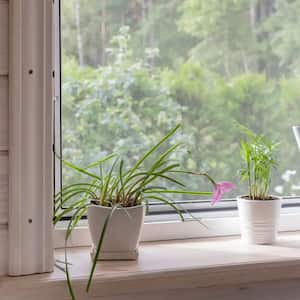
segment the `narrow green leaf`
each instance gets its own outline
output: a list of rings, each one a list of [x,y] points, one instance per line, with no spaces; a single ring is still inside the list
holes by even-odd
[[[93,259],[93,262],[89,277],[88,282],[86,288],[86,292],[88,292],[90,288],[92,281],[95,269],[100,252],[103,242],[109,221],[113,214],[117,208],[117,206],[113,206],[111,210],[107,217],[105,219],[101,234],[99,238],[99,241],[97,245],[95,256]]]
[[[97,167],[107,161],[117,156],[117,154],[113,154],[109,155],[97,161],[92,163],[85,168],[85,169],[89,169],[92,168]]]
[[[150,196],[146,198],[151,199],[157,200],[166,204],[173,208],[180,217],[183,222],[185,220],[183,215],[176,205],[169,200],[167,200],[161,197],[157,196]]]
[[[95,174],[88,171],[83,168],[77,166],[73,164],[72,163],[65,160],[62,160],[63,163],[67,166],[74,170],[93,178],[97,179],[101,181],[101,177],[100,177]]]
[[[128,176],[130,177],[141,165],[152,153],[156,150],[167,140],[172,136],[173,136],[176,131],[180,128],[180,126],[179,124],[175,127],[166,135],[155,145],[148,151],[142,156],[142,157],[129,172]]]
[[[210,192],[197,192],[193,191],[177,190],[159,190],[152,189],[144,191],[144,193],[159,193],[174,194],[178,194],[195,195],[211,195],[214,193]]]

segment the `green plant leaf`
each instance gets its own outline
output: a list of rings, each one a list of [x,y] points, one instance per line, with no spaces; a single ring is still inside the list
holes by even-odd
[[[148,151],[142,156],[142,157],[129,172],[128,174],[129,178],[142,164],[152,153],[156,150],[167,140],[172,136],[173,136],[176,131],[180,128],[180,124],[179,124],[175,127],[167,134],[155,145]]]
[[[63,163],[67,166],[71,168],[76,171],[77,171],[88,176],[96,179],[100,181],[101,181],[101,177],[98,176],[90,172],[83,168],[77,166],[73,164],[72,163],[65,160],[62,160]]]
[[[172,204],[172,201],[164,199],[164,198],[157,196],[149,196],[146,198],[156,200],[164,203],[173,208],[180,217],[183,222],[185,220],[183,214],[181,212],[173,202]]]
[[[114,206],[111,210],[107,217],[105,219],[100,237],[99,238],[99,242],[98,242],[95,255],[93,259],[93,262],[89,277],[88,282],[86,288],[86,292],[88,292],[90,288],[92,281],[96,265],[100,254],[101,246],[102,246],[105,235],[109,221],[114,213],[118,206]]]
[[[198,192],[194,191],[176,190],[159,190],[152,189],[144,191],[144,193],[157,193],[176,194],[196,195],[211,195],[214,193],[210,192]]]
[[[97,167],[101,164],[102,164],[115,157],[119,155],[116,154],[113,154],[109,155],[95,162],[94,162],[86,167],[85,169],[90,169],[96,167]]]

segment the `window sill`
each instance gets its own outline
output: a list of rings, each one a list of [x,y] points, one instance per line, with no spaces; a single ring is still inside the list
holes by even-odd
[[[91,291],[92,296],[106,296],[146,292],[151,292],[174,289],[207,287],[220,285],[235,285],[275,280],[300,279],[300,232],[280,234],[278,244],[271,246],[247,246],[242,244],[238,238],[234,237],[143,243],[140,247],[140,256],[138,261],[108,261],[98,263]],[[38,290],[42,291],[43,295],[47,295],[47,288],[52,299],[60,299],[67,293],[64,273],[56,268],[54,273],[14,278],[4,278],[0,279],[1,295],[5,295],[3,300],[21,291],[23,299],[25,295],[33,299],[38,299]],[[74,284],[80,296],[83,291],[91,265],[89,253],[89,248],[83,247],[69,249],[72,274]],[[63,260],[63,250],[56,250],[56,258]]]

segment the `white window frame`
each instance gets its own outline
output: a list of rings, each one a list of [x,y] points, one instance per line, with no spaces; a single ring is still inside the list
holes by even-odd
[[[13,276],[49,272],[53,270],[53,173],[53,114],[53,85],[52,81],[53,61],[52,29],[53,25],[52,12],[52,0],[9,0],[9,7],[9,217],[8,274]]]
[[[163,221],[152,218],[146,220],[142,229],[141,242],[162,241],[180,239],[203,238],[211,238],[216,237],[240,235],[239,223],[239,219],[236,212],[234,216],[224,216],[224,212],[220,213],[215,213],[210,217],[205,217],[201,218],[201,223],[194,220],[188,220],[184,222],[177,221],[175,215],[169,216]],[[298,208],[296,213],[291,209],[283,209],[280,220],[279,232],[283,232],[300,231],[300,213]],[[83,221],[73,232],[68,245],[69,247],[86,246],[91,246],[91,240],[88,228],[87,221]],[[67,221],[63,221],[55,228],[54,239],[54,248],[61,248],[65,246],[65,237]]]
[[[162,222],[159,216],[146,217],[146,221],[143,227],[141,241],[158,241],[176,239],[201,238],[236,235],[240,235],[239,224],[239,220],[237,215],[237,211],[231,212],[218,212],[206,213],[201,219],[202,226],[198,221],[190,220],[181,223],[175,215],[167,215]],[[300,206],[299,209],[287,208],[283,209],[281,217],[280,228],[281,232],[300,230]],[[82,221],[82,223],[76,227],[69,241],[69,247],[86,246],[91,246],[91,241],[88,228],[87,221]],[[54,237],[54,248],[60,248],[65,246],[65,237],[67,221],[63,221],[55,228]],[[56,107],[55,111],[58,117],[56,119],[56,136],[60,140],[60,129],[58,129],[60,118],[60,79],[60,75],[57,75],[55,80],[56,88]],[[55,52],[56,56],[55,63],[56,74],[60,74],[60,45],[56,38],[55,47]],[[59,1],[55,0],[55,26],[56,36],[60,35],[58,25],[59,19]],[[60,171],[56,169],[56,175],[58,179],[56,186],[59,191]],[[55,147],[56,151],[60,151],[58,143]],[[300,198],[296,200],[300,201]]]

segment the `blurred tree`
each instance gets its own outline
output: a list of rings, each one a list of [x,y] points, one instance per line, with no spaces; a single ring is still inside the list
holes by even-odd
[[[300,86],[300,0],[95,0],[62,0],[63,92],[63,143],[65,157],[83,166],[110,152],[119,152],[132,162],[147,148],[178,122],[183,123],[183,131],[174,138],[186,142],[187,148],[177,157],[188,169],[208,171],[220,180],[224,179],[236,182],[240,164],[238,146],[240,134],[233,124],[236,120],[259,132],[265,133],[281,142],[278,155],[280,160],[273,186],[282,185],[281,175],[291,168],[300,171],[298,152],[291,133],[291,126],[299,122]],[[74,180],[74,174],[64,169],[64,181]],[[293,184],[284,185],[284,193],[293,194]],[[193,187],[198,188],[199,183],[195,181]]]

